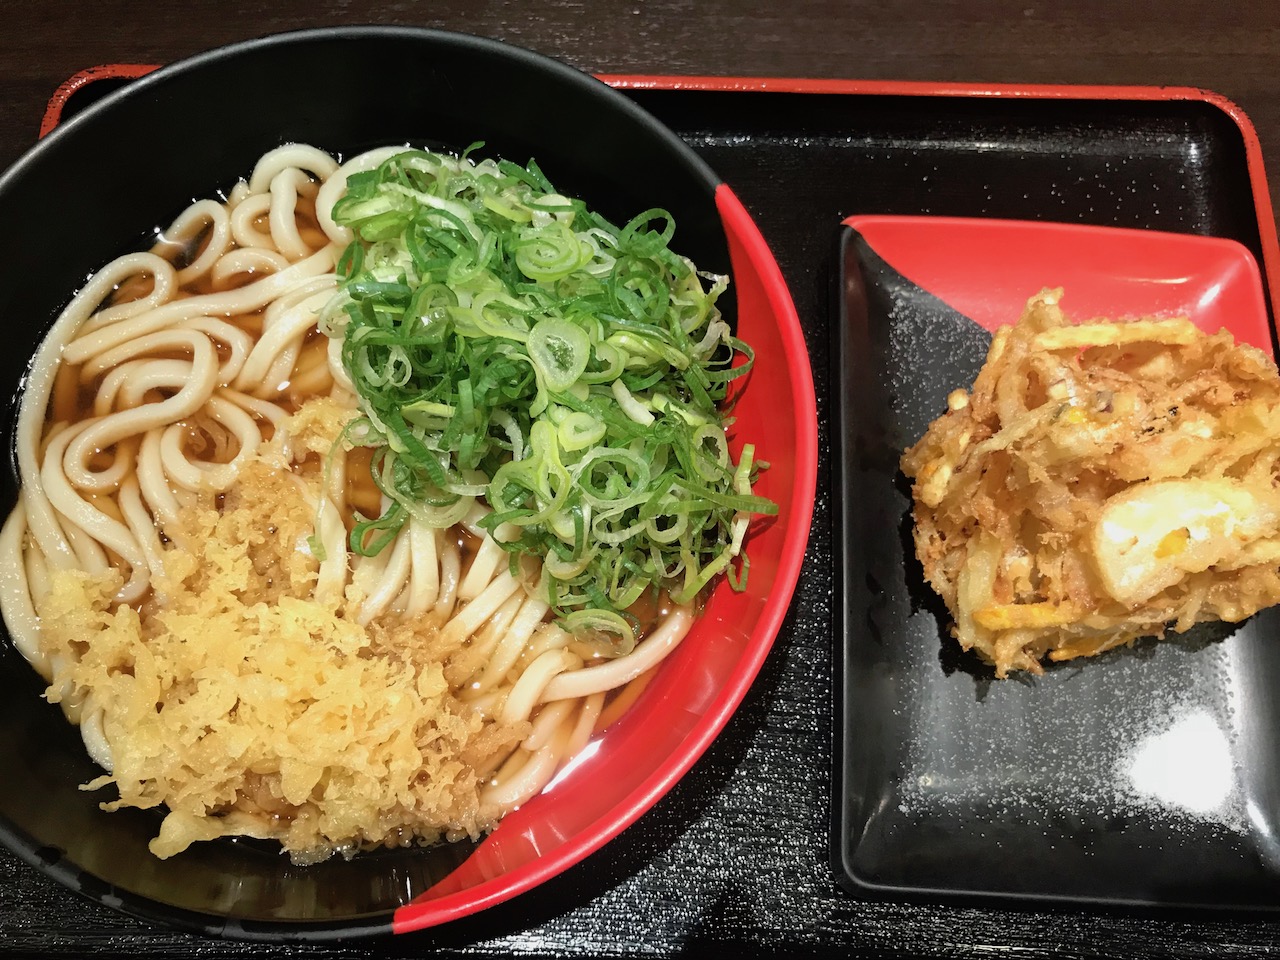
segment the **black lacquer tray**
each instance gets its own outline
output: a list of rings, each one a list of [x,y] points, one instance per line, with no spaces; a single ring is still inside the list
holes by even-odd
[[[1000,217],[1133,226],[1228,237],[1244,243],[1267,269],[1275,258],[1275,231],[1255,140],[1245,120],[1218,99],[1187,90],[1103,89],[972,90],[914,85],[609,77],[694,146],[735,190],[756,219],[790,283],[812,355],[821,429],[818,498],[805,571],[770,660],[726,730],[685,778],[637,824],[595,856],[533,892],[469,919],[386,943],[288,948],[291,955],[592,956],[780,955],[957,957],[1014,951],[1033,956],[1258,956],[1280,950],[1280,924],[1253,912],[1186,912],[1092,903],[1061,906],[995,896],[978,902],[954,896],[964,883],[860,885],[845,874],[849,744],[881,742],[893,733],[893,712],[846,685],[847,650],[864,639],[859,614],[869,595],[839,574],[847,531],[841,482],[860,453],[840,417],[853,359],[841,351],[838,286],[841,221],[849,215],[878,213]],[[238,946],[148,927],[79,900],[6,854],[0,857],[0,951],[112,956],[235,955]],[[910,840],[937,860],[930,843],[954,843],[954,831]],[[69,96],[66,109],[95,94],[92,83]],[[1268,891],[1250,885],[1256,907],[1268,905]],[[960,672],[972,689],[983,681]]]

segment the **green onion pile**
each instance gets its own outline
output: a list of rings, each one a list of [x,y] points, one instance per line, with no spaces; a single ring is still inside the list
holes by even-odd
[[[351,534],[351,549],[367,557],[381,551],[410,517],[437,528],[455,524],[482,498],[493,509],[480,523],[511,554],[513,571],[526,554],[542,562],[544,596],[568,629],[599,629],[631,637],[634,623],[624,612],[650,590],[666,589],[674,603],[689,603],[722,571],[736,590],[744,588],[748,565],[741,544],[751,514],[776,514],[777,504],[750,491],[761,464],[748,444],[736,464],[729,453],[721,407],[730,382],[750,370],[752,352],[735,337],[714,304],[728,279],[703,274],[668,247],[676,226],[666,210],[648,209],[619,229],[575,199],[558,194],[534,164],[470,160],[471,148],[459,158],[416,150],[399,153],[371,172],[353,174],[332,215],[355,233],[337,268],[344,293],[321,321],[326,333],[342,339],[342,363],[359,396],[361,416],[348,430],[345,440],[374,448],[373,475],[388,505],[380,518],[359,517]]]

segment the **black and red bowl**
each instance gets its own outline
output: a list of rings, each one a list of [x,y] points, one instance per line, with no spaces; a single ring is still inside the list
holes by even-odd
[[[817,428],[809,359],[789,292],[764,240],[735,195],[685,143],[623,95],[563,63],[493,40],[407,28],[352,28],[289,33],[219,49],[149,73],[60,126],[0,177],[0,311],[9,343],[0,360],[0,381],[16,399],[29,357],[59,310],[92,272],[118,254],[142,247],[190,201],[230,187],[265,151],[285,141],[305,141],[345,156],[378,144],[402,142],[459,149],[483,140],[485,154],[538,163],[558,187],[621,221],[652,206],[670,210],[678,227],[674,246],[706,270],[731,273],[737,332],[756,349],[756,365],[736,411],[736,444],[748,438],[771,465],[758,489],[781,504],[780,515],[755,529],[749,544],[752,564],[746,593],[717,588],[698,624],[625,716],[598,738],[569,770],[477,844],[382,852],[300,868],[259,842],[213,841],[161,862],[146,850],[160,818],[156,811],[101,812],[98,795],[78,788],[97,774],[76,732],[42,696],[42,682],[9,642],[0,642],[0,841],[24,860],[82,894],[130,913],[199,931],[243,938],[321,939],[417,930],[469,915],[529,890],[595,852],[645,813],[695,762],[731,717],[766,657],[791,600],[807,543],[815,491]],[[0,505],[7,512],[16,498],[15,469],[4,474]],[[12,408],[2,441],[12,450]]]

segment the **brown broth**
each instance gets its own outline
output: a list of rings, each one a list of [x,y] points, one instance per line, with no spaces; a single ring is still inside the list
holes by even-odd
[[[357,447],[346,453],[345,495],[347,514],[357,511],[365,517],[375,517],[381,513],[381,493],[374,481],[371,468],[373,448]],[[351,522],[348,518],[348,530]]]

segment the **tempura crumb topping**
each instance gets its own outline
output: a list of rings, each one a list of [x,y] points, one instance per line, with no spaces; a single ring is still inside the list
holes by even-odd
[[[221,503],[211,495],[184,509],[177,524],[165,528],[169,542],[154,597],[137,608],[112,603],[121,577],[59,571],[40,607],[43,646],[58,665],[47,697],[54,701],[92,691],[87,710],[99,709],[114,768],[90,786],[116,785],[120,795],[104,808],[168,806],[168,813],[150,849],[161,858],[178,853],[194,841],[225,835],[273,836],[300,864],[371,845],[424,842],[447,836],[476,835],[491,827],[498,812],[482,808],[479,776],[472,760],[518,742],[529,725],[501,727],[463,706],[451,693],[435,646],[436,628],[428,619],[367,629],[345,610],[310,600],[318,564],[306,546],[315,511],[299,478],[261,461],[251,463]],[[299,421],[321,446],[337,421],[326,408]]]

